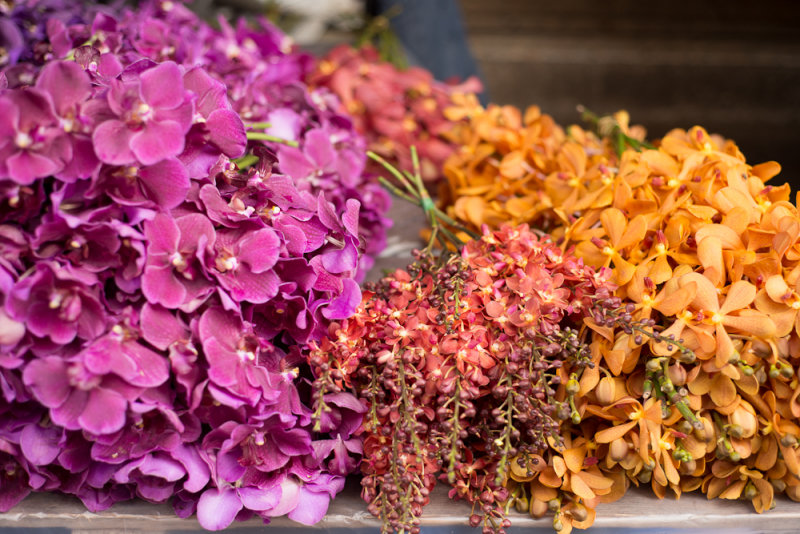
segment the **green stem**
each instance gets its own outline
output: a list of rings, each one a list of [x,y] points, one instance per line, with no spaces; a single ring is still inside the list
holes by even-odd
[[[269,122],[248,122],[244,124],[246,125],[245,126],[250,129],[261,130],[265,130],[271,127],[273,125]]]
[[[252,154],[248,154],[240,158],[233,160],[233,161],[241,171],[242,170],[246,169],[253,165],[259,161],[258,157]]]
[[[378,179],[380,184],[387,189],[393,194],[415,205],[420,206],[420,202],[419,199],[416,199],[407,194],[403,191],[395,186],[384,177],[379,177]]]
[[[281,138],[275,136],[260,132],[247,132],[246,135],[248,140],[264,141],[282,144],[295,148],[299,147],[299,143],[297,141],[289,140]]]
[[[408,193],[418,197],[418,194],[415,187],[406,179],[401,172],[382,157],[373,151],[367,151],[367,156],[380,164],[398,180],[405,188]]]

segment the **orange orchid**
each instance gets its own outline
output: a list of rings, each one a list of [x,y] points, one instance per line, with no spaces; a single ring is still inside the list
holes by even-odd
[[[603,476],[650,484],[660,498],[670,489],[676,494],[699,489],[713,498],[748,498],[759,513],[770,508],[775,490],[800,501],[798,440],[800,431],[800,303],[800,212],[788,186],[765,185],[781,170],[777,162],[749,165],[736,145],[699,127],[672,131],[648,148],[638,142],[643,136],[629,127],[626,113],[596,120],[599,132],[620,132],[635,140],[619,154],[610,141],[579,128],[561,129],[536,109],[525,116],[509,108],[493,107],[473,114],[458,132],[467,143],[447,163],[440,199],[446,212],[469,227],[495,226],[507,221],[533,223],[549,233],[565,250],[571,248],[590,266],[611,269],[622,306],[618,319],[598,323],[587,318],[584,332],[594,366],[577,370],[574,402],[581,419],[580,425],[562,424],[567,448],[543,454],[547,467],[520,479],[529,486],[529,512],[536,516],[555,510],[557,525],[567,531],[585,524],[569,515],[564,493],[581,505],[591,501],[571,455],[580,457],[584,448],[597,458]],[[558,373],[568,378],[575,370],[566,368]],[[627,330],[619,317],[628,317]]]

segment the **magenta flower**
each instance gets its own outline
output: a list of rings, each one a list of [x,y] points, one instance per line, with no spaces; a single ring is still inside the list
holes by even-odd
[[[161,210],[167,210],[177,207],[185,200],[190,189],[190,180],[186,167],[176,158],[170,157],[148,166],[127,165],[120,167],[104,167],[95,188],[103,191],[120,204],[148,207]]]
[[[263,303],[277,295],[279,280],[272,268],[277,261],[280,250],[280,239],[270,227],[257,229],[251,226],[243,226],[238,229],[217,231],[214,247],[214,274],[221,286],[227,290],[235,301],[242,302]]]
[[[177,483],[188,475],[184,466],[165,452],[154,452],[129,462],[122,466],[118,466],[113,475],[113,480],[119,483],[135,483],[136,492],[139,497],[152,502],[164,502],[175,493]]]
[[[57,217],[50,217],[38,227],[32,245],[37,252],[37,256],[47,259],[56,257],[63,254],[74,266],[83,268],[94,273],[98,273],[107,269],[115,269],[119,266],[121,258],[118,253],[121,246],[118,229],[110,223],[89,224],[75,228],[70,228],[65,220]]]
[[[178,156],[184,149],[186,135],[193,121],[194,109],[193,103],[184,89],[183,79],[179,66],[173,62],[165,62],[142,72],[138,79],[127,81],[113,80],[108,93],[108,104],[116,118],[105,121],[94,130],[93,139],[97,155],[101,161],[115,165],[130,165],[136,162],[146,165],[152,165],[168,158]]]
[[[70,181],[91,176],[98,168],[100,163],[95,154],[90,136],[85,133],[87,119],[81,114],[81,104],[87,101],[91,94],[91,87],[89,78],[85,72],[76,62],[52,62],[43,67],[35,86],[50,97],[60,127],[66,135],[66,140],[70,145],[71,158],[56,175],[59,179]]]
[[[116,390],[112,381],[107,382],[106,387],[102,387],[103,377],[92,373],[80,361],[69,363],[59,357],[53,356],[33,361],[24,369],[23,377],[25,382],[39,402],[50,409],[50,415],[53,422],[70,430],[84,430],[96,434],[105,434],[118,431],[125,424],[127,403],[125,396]]]
[[[68,360],[53,356],[31,362],[24,370],[23,377],[26,385],[30,387],[37,399],[50,410],[50,415],[54,422],[70,430],[82,429],[95,434],[108,434],[120,430],[125,423],[128,404],[139,396],[145,388],[157,387],[165,382],[169,376],[167,360],[137,342],[134,334],[118,324],[109,335],[100,338],[76,355]]]
[[[72,342],[76,337],[86,340],[95,339],[105,328],[106,318],[97,295],[98,276],[85,271],[49,262],[39,262],[32,274],[16,283],[9,293],[6,303],[6,311],[10,318],[25,324],[28,332],[41,338],[48,337],[53,343],[64,344]]]
[[[196,108],[196,123],[189,138],[189,142],[180,159],[188,166],[191,176],[205,176],[211,166],[218,160],[220,153],[232,158],[240,157],[244,152],[247,142],[244,126],[238,114],[231,109],[225,86],[212,78],[204,69],[197,67],[187,72],[183,79],[186,89],[197,95]]]
[[[0,71],[0,509],[7,509],[32,490],[73,494],[94,512],[135,496],[159,503],[170,498],[181,518],[196,512],[202,525],[216,529],[255,515],[265,519],[282,515],[307,524],[318,521],[358,460],[361,441],[351,435],[360,424],[363,408],[348,395],[331,396],[319,430],[314,432],[308,388],[302,385],[302,344],[327,332],[331,322],[350,316],[361,298],[356,280],[383,244],[386,204],[374,179],[364,174],[364,142],[328,91],[309,91],[302,79],[312,65],[311,56],[295,52],[284,35],[267,23],[210,26],[178,2],[144,1],[132,12],[113,4],[74,9],[73,0],[18,0],[0,30],[16,63]],[[273,123],[263,131],[298,143],[297,149],[247,140],[243,121]],[[257,156],[246,168],[230,158]]]
[[[59,126],[52,103],[46,95],[37,89],[9,90],[0,94],[0,177],[7,177],[19,184],[26,185],[31,184],[35,180],[61,171],[72,156],[71,144]]]
[[[204,258],[207,250],[214,246],[216,235],[211,222],[203,215],[193,214],[175,219],[161,213],[151,221],[145,224],[145,235],[148,242],[147,253],[147,260],[142,281],[142,291],[150,303],[162,305],[167,308],[179,308],[189,311],[196,309],[214,289],[205,275]]]
[[[15,506],[31,493],[31,486],[29,485],[28,474],[17,459],[20,454],[16,447],[0,437],[0,512],[5,513]]]
[[[201,316],[198,327],[204,353],[209,365],[208,376],[211,383],[253,407],[260,399],[275,398],[280,394],[274,387],[283,377],[270,372],[261,364],[264,359],[270,358],[277,349],[267,344],[257,336],[233,314],[219,307],[209,309]]]

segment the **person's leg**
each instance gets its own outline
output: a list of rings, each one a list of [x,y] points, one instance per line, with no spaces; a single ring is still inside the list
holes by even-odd
[[[409,62],[430,70],[436,79],[445,80],[455,77],[462,81],[471,75],[481,78],[478,66],[473,57],[470,50],[458,0],[376,0],[371,3],[375,13],[398,12],[390,18],[391,27],[407,51]],[[481,101],[486,99],[485,89]]]

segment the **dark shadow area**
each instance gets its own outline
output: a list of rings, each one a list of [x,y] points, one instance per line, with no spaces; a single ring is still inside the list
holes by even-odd
[[[461,0],[472,48],[484,74],[493,102],[524,107],[535,104],[563,125],[577,122],[576,104],[582,104],[599,113],[628,109],[633,122],[647,126],[650,137],[658,137],[675,127],[687,128],[697,124],[736,141],[751,164],[774,159],[783,166],[783,172],[773,180],[777,184],[787,181],[800,188],[800,154],[796,139],[800,126],[800,3],[787,0],[751,2],[744,0],[657,0],[641,2],[635,0],[534,2],[523,0],[506,0],[500,5],[478,0]]]

